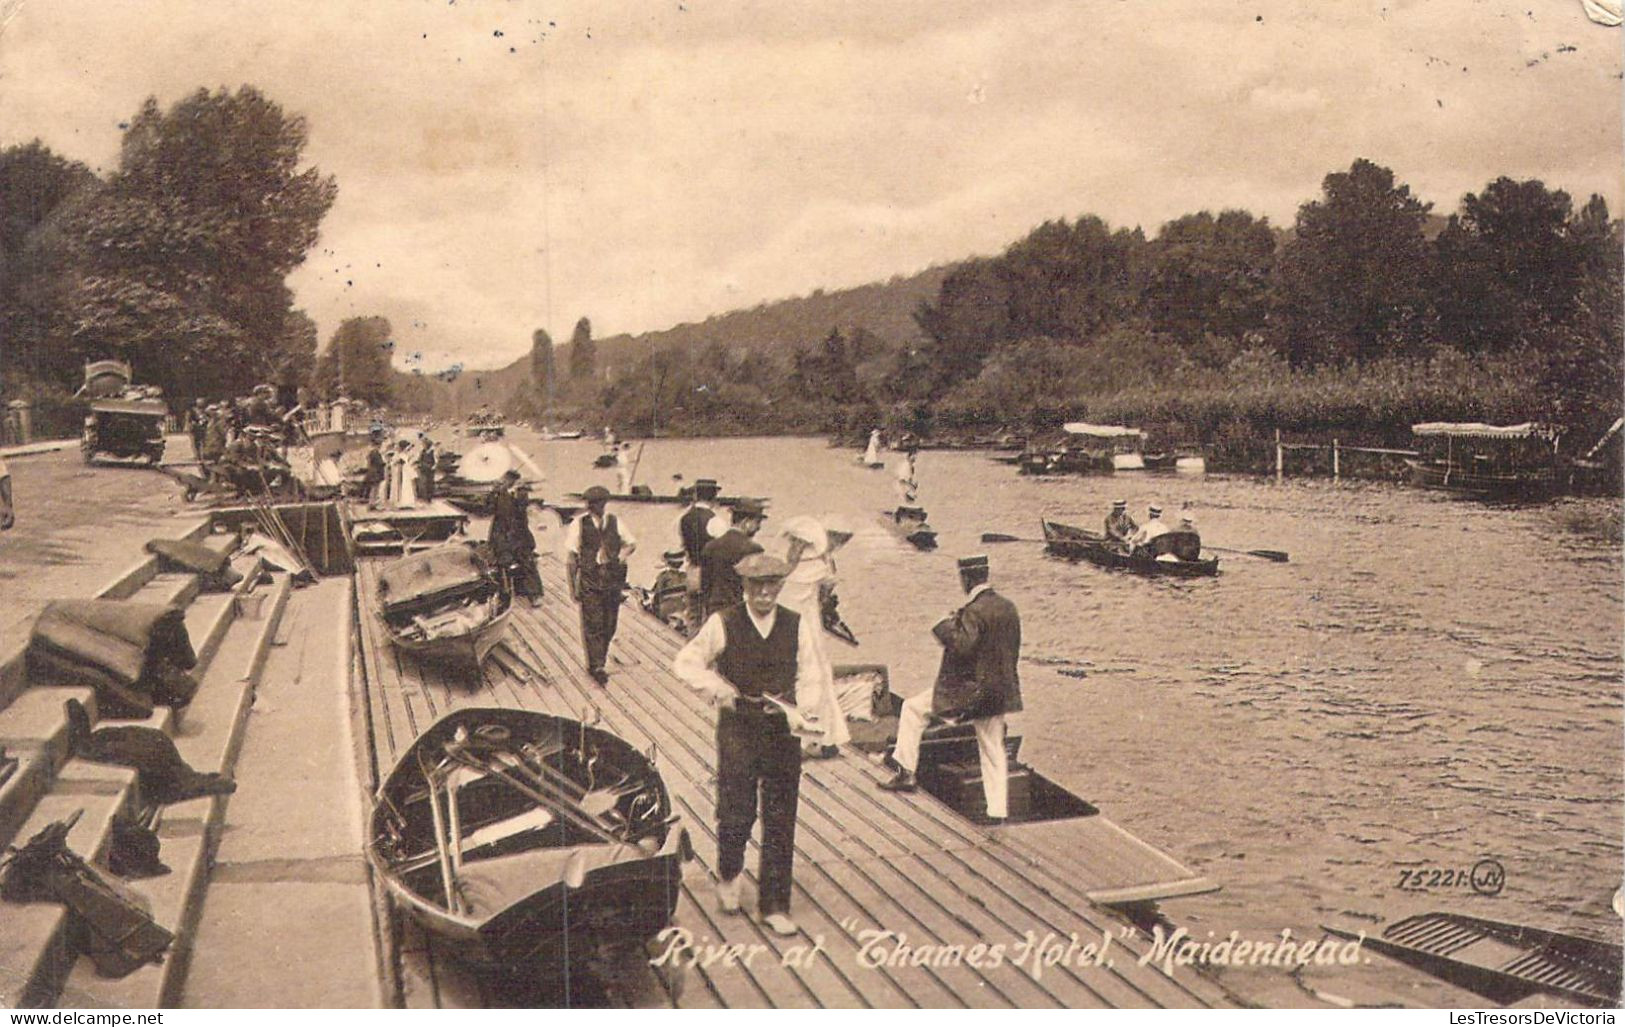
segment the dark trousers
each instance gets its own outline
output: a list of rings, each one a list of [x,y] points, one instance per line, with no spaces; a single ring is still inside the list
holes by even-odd
[[[512,588],[518,595],[528,598],[540,599],[543,595],[543,585],[536,563],[536,556],[534,552],[520,552],[509,557],[509,562],[505,570],[509,577]]]
[[[605,667],[608,648],[617,628],[622,595],[618,588],[610,589],[589,588],[583,584],[579,606],[584,653],[589,672],[602,671]]]
[[[419,470],[416,477],[415,490],[417,499],[421,502],[427,502],[433,498],[434,486],[434,479],[432,471]]]
[[[722,881],[731,880],[743,870],[745,849],[760,806],[762,837],[758,877],[759,908],[762,915],[789,913],[802,750],[782,714],[765,712],[753,706],[742,705],[737,709],[722,709],[717,724],[718,764],[717,780],[718,854],[717,872]]]

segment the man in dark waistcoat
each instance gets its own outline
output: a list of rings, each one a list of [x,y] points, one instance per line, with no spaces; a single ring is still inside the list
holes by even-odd
[[[594,485],[583,494],[588,510],[571,522],[565,538],[567,573],[573,597],[579,605],[585,659],[589,673],[601,686],[608,682],[606,663],[608,648],[618,625],[618,613],[626,584],[626,559],[636,547],[637,541],[615,515],[605,512],[610,493],[605,487]]]
[[[741,602],[743,595],[741,581],[734,567],[745,556],[762,552],[762,547],[753,540],[765,517],[764,507],[759,501],[747,498],[739,500],[734,506],[731,514],[732,524],[727,531],[705,544],[701,554],[701,598],[705,618]]]
[[[921,738],[931,716],[973,724],[978,744],[987,816],[996,825],[1008,816],[1008,764],[1005,746],[1005,714],[1022,710],[1017,668],[1021,637],[1019,614],[1012,602],[991,590],[987,556],[974,556],[958,560],[960,580],[969,600],[931,629],[944,650],[935,687],[903,702],[893,757],[902,770],[879,787],[892,791],[915,791]]]
[[[789,565],[762,552],[741,559],[736,569],[744,583],[744,601],[712,616],[675,657],[672,673],[718,706],[717,739],[718,903],[724,914],[741,912],[744,854],[759,808],[762,824],[760,858],[757,878],[759,911],[765,925],[780,935],[794,935],[799,929],[789,915],[802,747],[796,732],[818,731],[815,720],[796,709],[797,695],[814,695],[816,653],[813,633],[821,629],[776,602]]]
[[[700,624],[704,613],[701,596],[701,564],[704,548],[712,539],[711,531],[716,513],[713,505],[720,489],[715,479],[701,478],[694,483],[694,501],[677,519],[677,532],[680,546],[685,558],[685,584],[686,618],[691,628]]]
[[[541,606],[543,587],[536,564],[536,543],[527,517],[530,500],[529,487],[519,481],[518,471],[509,470],[493,490],[491,502],[493,513],[489,539],[494,559],[516,594],[527,599],[533,608]]]

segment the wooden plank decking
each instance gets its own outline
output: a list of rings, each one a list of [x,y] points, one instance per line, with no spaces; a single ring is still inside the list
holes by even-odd
[[[373,601],[380,560],[362,560],[357,572],[360,654],[367,688],[371,754],[380,779],[417,734],[454,707],[477,705],[532,709],[564,716],[602,715],[603,725],[642,749],[656,746],[658,765],[699,854],[685,873],[676,921],[700,942],[766,946],[748,965],[693,967],[678,1003],[685,1007],[1199,1007],[1234,1003],[1214,981],[1179,967],[1173,977],[1137,961],[1150,945],[1087,895],[1120,886],[1121,850],[1102,862],[1089,839],[1118,830],[1100,817],[1047,824],[1040,842],[1022,840],[1022,828],[980,829],[925,794],[898,796],[875,788],[884,771],[855,749],[839,759],[806,763],[796,838],[794,914],[807,937],[785,941],[747,917],[721,917],[715,909],[711,875],[715,854],[713,713],[667,670],[681,641],[661,624],[627,604],[610,655],[611,682],[603,689],[589,679],[582,661],[577,616],[555,559],[541,560],[548,595],[540,610],[516,605],[507,645],[529,669],[488,660],[478,680],[456,680],[393,649],[382,634]],[[482,1006],[514,1001],[436,955],[433,941],[402,920],[397,926],[404,1003],[409,1006]],[[978,969],[961,960],[918,965],[906,959],[870,967],[860,959],[861,931],[895,931],[908,946],[1006,945],[1003,964]],[[1028,933],[1087,943],[1111,936],[1108,966],[1016,966],[1017,947]],[[824,955],[803,966],[783,965],[784,953],[821,935]],[[1154,862],[1189,873],[1155,850],[1138,842]],[[754,888],[755,839],[745,869]],[[895,952],[896,938],[875,947]]]

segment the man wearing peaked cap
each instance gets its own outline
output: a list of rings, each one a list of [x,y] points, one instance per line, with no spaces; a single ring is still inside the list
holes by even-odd
[[[701,552],[700,590],[704,618],[739,603],[743,596],[743,587],[735,566],[746,556],[761,552],[763,547],[753,540],[766,514],[760,500],[745,498],[736,502],[731,513],[732,524],[728,530],[705,544]]]
[[[626,583],[626,559],[636,547],[637,540],[615,515],[605,512],[610,493],[602,486],[594,485],[583,493],[588,510],[572,521],[567,531],[565,545],[567,573],[573,596],[578,603],[585,658],[589,673],[600,685],[608,684],[607,651],[618,625],[618,613]]]
[[[987,819],[997,825],[1008,817],[1008,760],[1005,744],[1005,714],[1022,710],[1017,668],[1021,639],[1020,619],[1014,603],[990,589],[988,557],[979,555],[960,559],[958,564],[961,586],[969,597],[967,602],[931,629],[944,650],[935,686],[903,702],[893,758],[901,770],[879,786],[887,791],[915,791],[921,738],[931,716],[972,723],[979,749]]]
[[[814,697],[815,633],[822,628],[776,602],[790,565],[759,551],[741,558],[734,569],[743,582],[744,601],[712,615],[673,660],[673,674],[717,704],[717,897],[724,914],[740,913],[745,850],[759,810],[762,825],[758,885],[758,908],[765,925],[780,935],[794,935],[799,930],[789,914],[802,751],[797,733],[817,733],[815,718],[802,712],[799,702]]]

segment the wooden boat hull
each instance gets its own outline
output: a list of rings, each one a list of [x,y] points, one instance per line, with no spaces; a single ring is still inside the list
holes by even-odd
[[[652,763],[621,738],[574,720],[528,711],[473,707],[454,711],[429,728],[404,752],[380,788],[370,820],[366,855],[396,906],[442,943],[450,955],[483,971],[523,974],[528,980],[562,978],[607,947],[643,944],[671,922],[680,892],[682,863],[693,855],[688,835],[672,814],[669,793]],[[471,846],[455,872],[460,909],[449,908],[434,840],[437,831],[423,772],[468,738],[475,741],[469,752],[544,753],[547,764],[584,787],[625,778],[643,787],[620,798],[603,823],[625,825],[615,842],[591,837],[560,818],[482,848],[475,844],[482,832],[533,814],[542,807],[493,775],[461,778],[456,788],[462,841]],[[442,820],[449,815],[449,794],[441,784]]]
[[[475,630],[466,634],[426,640],[407,638],[393,631],[387,632],[392,644],[421,661],[467,669],[480,667],[491,652],[507,635],[512,609],[510,598],[503,610]]]
[[[1123,570],[1144,575],[1188,578],[1213,576],[1217,574],[1219,562],[1217,557],[1192,561],[1172,561],[1125,554],[1107,545],[1103,535],[1083,529],[1044,520],[1042,524],[1047,552],[1068,559],[1081,559],[1109,569]]]
[[[1558,477],[1554,468],[1502,474],[1475,473],[1415,459],[1406,459],[1412,482],[1421,487],[1491,500],[1535,500],[1549,498],[1557,489]]]
[[[895,512],[882,512],[881,517],[891,530],[902,540],[923,551],[933,550],[937,548],[937,532],[922,519],[899,518]]]
[[[1612,1007],[1621,1003],[1621,946],[1525,926],[1453,914],[1434,912],[1410,917],[1390,925],[1380,938],[1365,937],[1363,945],[1505,1005],[1545,991],[1589,1006]],[[1330,926],[1328,932],[1349,940],[1359,935]]]

